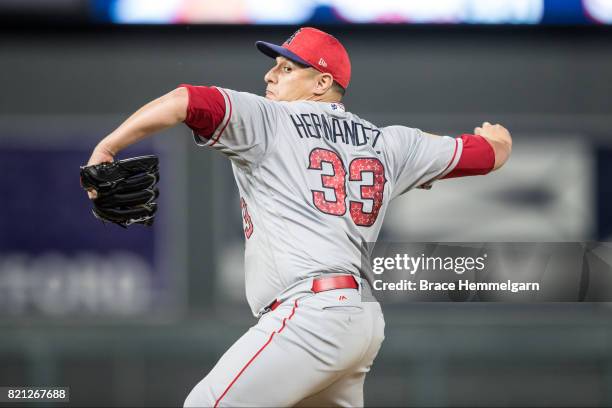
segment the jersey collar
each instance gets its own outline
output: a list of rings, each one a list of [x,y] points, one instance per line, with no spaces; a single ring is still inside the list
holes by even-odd
[[[329,103],[331,109],[337,111],[345,112],[345,105],[339,102]]]

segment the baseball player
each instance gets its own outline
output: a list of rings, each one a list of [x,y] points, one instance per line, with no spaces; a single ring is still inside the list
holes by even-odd
[[[437,136],[404,126],[379,127],[347,111],[341,101],[351,79],[351,64],[346,50],[335,37],[314,28],[300,28],[282,46],[260,41],[255,46],[274,61],[264,78],[267,85],[264,97],[217,87],[182,85],[141,108],[97,145],[88,164],[108,162],[124,148],[156,132],[183,122],[191,129],[198,145],[219,151],[230,159],[239,191],[245,238],[246,297],[258,322],[237,340],[187,396],[184,407],[227,406],[363,406],[363,383],[384,338],[384,321],[380,306],[372,297],[368,271],[369,250],[362,243],[376,241],[390,200],[416,187],[427,188],[437,179],[484,174],[501,167],[511,154],[511,136],[503,126],[486,123],[461,137]]]

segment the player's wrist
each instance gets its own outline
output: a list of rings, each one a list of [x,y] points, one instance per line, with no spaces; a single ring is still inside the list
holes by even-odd
[[[102,143],[97,145],[95,149],[97,152],[103,154],[101,155],[109,156],[114,159],[114,158],[117,154],[119,150],[109,144],[100,142]]]
[[[112,150],[102,145],[97,145],[94,149],[89,160],[87,165],[94,165],[106,162],[110,162],[114,161],[115,154]]]

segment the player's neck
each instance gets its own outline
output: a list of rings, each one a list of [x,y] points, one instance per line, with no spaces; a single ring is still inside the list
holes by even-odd
[[[332,103],[341,103],[341,99],[336,95],[327,93],[323,95],[311,95],[310,97],[306,98],[306,100],[319,102]]]

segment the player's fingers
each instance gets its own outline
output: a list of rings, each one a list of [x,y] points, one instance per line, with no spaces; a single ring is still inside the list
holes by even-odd
[[[483,122],[483,123],[482,127],[489,126],[490,126],[492,125],[488,122]]]
[[[482,132],[482,128],[480,127],[476,127],[474,130],[474,134],[480,134]]]

